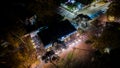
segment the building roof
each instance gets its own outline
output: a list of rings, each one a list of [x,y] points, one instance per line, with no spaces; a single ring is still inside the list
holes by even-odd
[[[51,25],[48,26],[48,28],[38,33],[38,34],[40,37],[44,45],[45,46],[46,46],[51,43],[62,37],[67,35],[75,31],[76,31],[76,30],[72,24],[67,20],[66,21],[58,22],[60,23],[55,23]]]

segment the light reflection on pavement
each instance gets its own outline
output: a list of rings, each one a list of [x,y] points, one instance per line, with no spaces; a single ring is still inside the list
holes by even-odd
[[[84,43],[87,38],[86,35],[82,35],[77,39],[80,41],[76,41],[78,42],[74,44],[70,44],[68,48],[63,50],[62,53],[59,54],[60,58],[60,60],[56,62],[53,62],[56,64],[64,60],[65,61],[67,61],[67,58],[69,53],[73,53],[74,57],[73,56],[72,60],[77,61],[83,62],[89,60],[90,60],[91,54],[92,51],[93,53],[93,50],[90,45]],[[45,65],[41,68],[52,68],[55,66],[50,63],[45,63],[47,64],[43,64]]]

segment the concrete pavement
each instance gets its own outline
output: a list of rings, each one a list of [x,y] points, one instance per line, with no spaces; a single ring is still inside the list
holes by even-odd
[[[91,6],[82,10],[76,13],[79,14],[85,14],[86,15],[94,13],[100,11],[102,9],[106,8],[107,10],[107,8],[110,3],[109,1],[108,3],[100,4],[96,4],[96,6],[91,5]]]

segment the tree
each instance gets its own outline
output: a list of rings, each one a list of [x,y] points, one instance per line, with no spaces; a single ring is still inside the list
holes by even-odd
[[[0,44],[0,54],[2,54],[2,56],[0,56],[1,60],[0,58],[0,68],[27,68],[31,66],[36,60],[37,62],[37,58],[35,49],[34,49],[32,44],[31,42],[31,38],[28,36],[26,39],[21,37],[23,36],[27,33],[23,25],[17,24],[13,24],[15,25],[11,26],[11,28],[9,28],[9,31],[8,29],[4,36],[5,41],[6,41],[10,44],[5,47],[2,47]],[[15,26],[17,25],[17,27]]]
[[[119,7],[120,1],[116,0],[114,0],[109,6],[109,8],[106,13],[107,13],[107,16],[112,16],[116,18],[120,18],[120,12],[119,14],[120,10],[120,5]]]
[[[109,22],[105,29],[103,31],[100,37],[95,37],[90,40],[94,42],[93,43],[92,46],[97,49],[101,51],[102,52],[104,52],[104,49],[107,48],[114,49],[120,47],[119,45],[120,43],[119,39],[120,35],[120,29],[119,31],[120,25],[120,24],[114,22],[113,24],[113,22],[111,23]]]
[[[38,17],[38,21],[46,22],[48,20],[49,22],[50,18],[54,16],[55,12],[54,12],[57,6],[56,5],[54,0],[43,0],[45,1],[41,0],[36,0],[29,2],[29,4],[27,5],[27,9],[35,13]],[[48,19],[46,20],[44,19]]]
[[[29,68],[36,60],[37,62],[36,52],[32,45],[30,44],[32,44],[29,38],[28,37],[25,44],[21,42],[21,43],[17,45],[17,48],[15,43],[14,45],[10,43],[8,43],[10,44],[5,47],[2,47],[0,44],[0,55],[1,53],[0,59],[1,57],[0,62],[0,68]],[[13,41],[16,42],[18,41]]]
[[[10,27],[9,29],[6,33],[6,40],[13,45],[17,47],[18,46],[22,43],[24,43],[24,41],[20,38],[27,33],[27,32],[23,25],[19,24],[17,24],[12,26],[11,25],[11,29]],[[16,27],[17,25],[18,27]],[[20,26],[18,26],[18,25],[19,25]]]

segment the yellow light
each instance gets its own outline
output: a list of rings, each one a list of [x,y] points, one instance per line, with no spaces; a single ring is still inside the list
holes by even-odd
[[[113,16],[108,16],[108,20],[110,21],[114,21],[115,19],[115,17]]]
[[[33,42],[35,41],[31,40],[32,43],[35,43]]]

